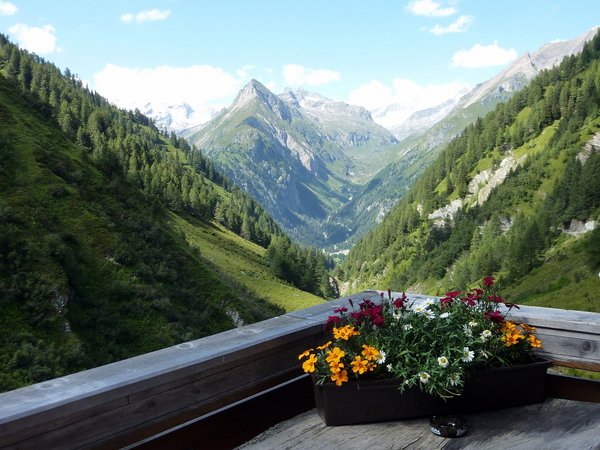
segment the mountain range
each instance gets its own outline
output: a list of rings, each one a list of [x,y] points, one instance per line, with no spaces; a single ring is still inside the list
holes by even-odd
[[[240,92],[233,103],[205,126],[184,131],[182,135],[209,157],[225,175],[260,201],[291,236],[303,242],[323,247],[330,238],[328,231],[322,226],[334,212],[350,200],[362,182],[372,177],[391,158],[387,150],[399,141],[390,132],[374,122],[366,109],[331,100],[302,90],[286,90],[280,97],[274,94],[258,81],[252,79]]]
[[[543,71],[552,68],[566,57],[580,52],[585,44],[595,36],[598,26],[571,40],[548,43],[535,52],[525,54],[507,68],[491,79],[478,85],[465,95],[460,100],[443,118],[427,128],[415,129],[410,133],[405,133],[402,140],[392,151],[398,158],[380,171],[340,212],[340,219],[345,223],[354,223],[355,233],[349,236],[345,245],[350,246],[355,239],[374,226],[406,192],[408,188],[450,140],[459,134],[467,126],[494,109],[496,105],[511,98],[514,94],[529,84],[531,80]],[[438,114],[435,110],[413,114],[428,117]]]
[[[539,73],[554,66],[565,57],[582,50],[584,43],[593,37],[597,29],[593,29],[572,40],[549,43],[535,52],[525,54],[502,72],[458,98],[451,99],[429,109],[416,112],[387,130],[372,119],[375,112],[379,121],[390,123],[389,117],[397,113],[392,105],[385,111],[370,112],[363,108],[328,99],[318,94],[299,89],[287,89],[277,96],[256,80],[249,82],[240,92],[232,104],[207,123],[181,131],[181,135],[187,138],[215,163],[227,176],[256,198],[273,216],[290,235],[301,242],[334,251],[347,249],[361,236],[379,222],[446,144],[464,128],[524,87]]]

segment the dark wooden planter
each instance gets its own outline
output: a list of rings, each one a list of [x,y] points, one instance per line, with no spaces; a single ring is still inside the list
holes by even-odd
[[[399,381],[395,379],[365,380],[358,382],[349,382],[339,387],[334,384],[314,385],[314,391],[317,410],[326,425],[342,425],[404,419],[427,416],[434,414],[467,413],[543,402],[545,398],[545,377],[547,368],[551,363],[547,361],[538,361],[528,364],[483,370],[472,375],[467,381],[462,395],[445,401],[422,392],[418,387],[410,388],[401,393],[398,389]]]

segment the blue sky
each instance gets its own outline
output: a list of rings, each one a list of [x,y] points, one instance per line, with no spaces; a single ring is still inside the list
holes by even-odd
[[[147,102],[172,103],[186,101],[201,111],[228,105],[243,85],[252,78],[256,78],[278,94],[287,86],[300,86],[328,97],[373,108],[392,103],[410,102],[426,107],[452,96],[462,88],[471,87],[490,78],[527,51],[534,51],[547,42],[574,38],[600,23],[600,4],[595,0],[406,0],[399,1],[309,0],[300,1],[234,0],[209,1],[197,0],[0,0],[0,32],[7,34],[12,41],[77,74],[93,88],[122,107],[137,107]]]

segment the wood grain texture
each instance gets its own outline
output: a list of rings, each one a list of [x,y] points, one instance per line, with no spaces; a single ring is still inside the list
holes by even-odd
[[[273,427],[239,448],[241,450],[327,450],[337,448],[342,449],[443,449],[447,450],[462,449],[506,449],[583,450],[600,448],[600,404],[556,399],[550,399],[541,404],[505,409],[473,415],[465,415],[471,428],[465,437],[454,439],[442,438],[431,433],[428,418],[371,424],[328,427],[323,424],[315,409]]]

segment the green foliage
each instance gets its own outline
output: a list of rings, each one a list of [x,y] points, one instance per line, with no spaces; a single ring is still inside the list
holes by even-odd
[[[272,273],[277,277],[287,281],[302,290],[327,298],[339,298],[339,292],[336,281],[329,276],[328,269],[332,268],[333,262],[325,257],[323,252],[315,249],[303,248],[291,242],[286,236],[274,236],[266,252],[265,257]]]
[[[600,131],[600,35],[586,45],[585,55],[567,57],[556,69],[544,71],[524,89],[490,113],[469,126],[446,147],[378,227],[370,232],[354,246],[339,272],[356,290],[378,285],[389,286],[395,289],[435,287],[431,294],[439,294],[442,289],[467,288],[483,273],[499,273],[505,286],[513,285],[547,262],[544,255],[556,244],[562,229],[573,221],[597,219],[600,212],[599,153],[596,147],[586,143]],[[501,160],[510,161],[511,157],[518,161],[499,186],[494,188],[483,204],[469,193],[475,184],[474,177],[484,170],[496,171]],[[462,208],[450,219],[434,221],[428,215],[457,199],[462,200]],[[596,263],[595,246],[591,244],[581,277],[586,278]]]
[[[191,245],[174,224],[173,216],[208,226],[220,207],[225,227],[264,247],[282,232],[269,215],[246,194],[230,184],[201,153],[182,139],[161,134],[150,120],[137,111],[121,111],[84,86],[78,78],[12,45],[0,34],[0,220],[0,353],[0,391],[140,354],[231,328],[238,317],[247,323],[281,314],[284,309],[265,300],[259,289],[250,289],[202,256],[202,247]],[[311,296],[312,305],[319,300]]]

